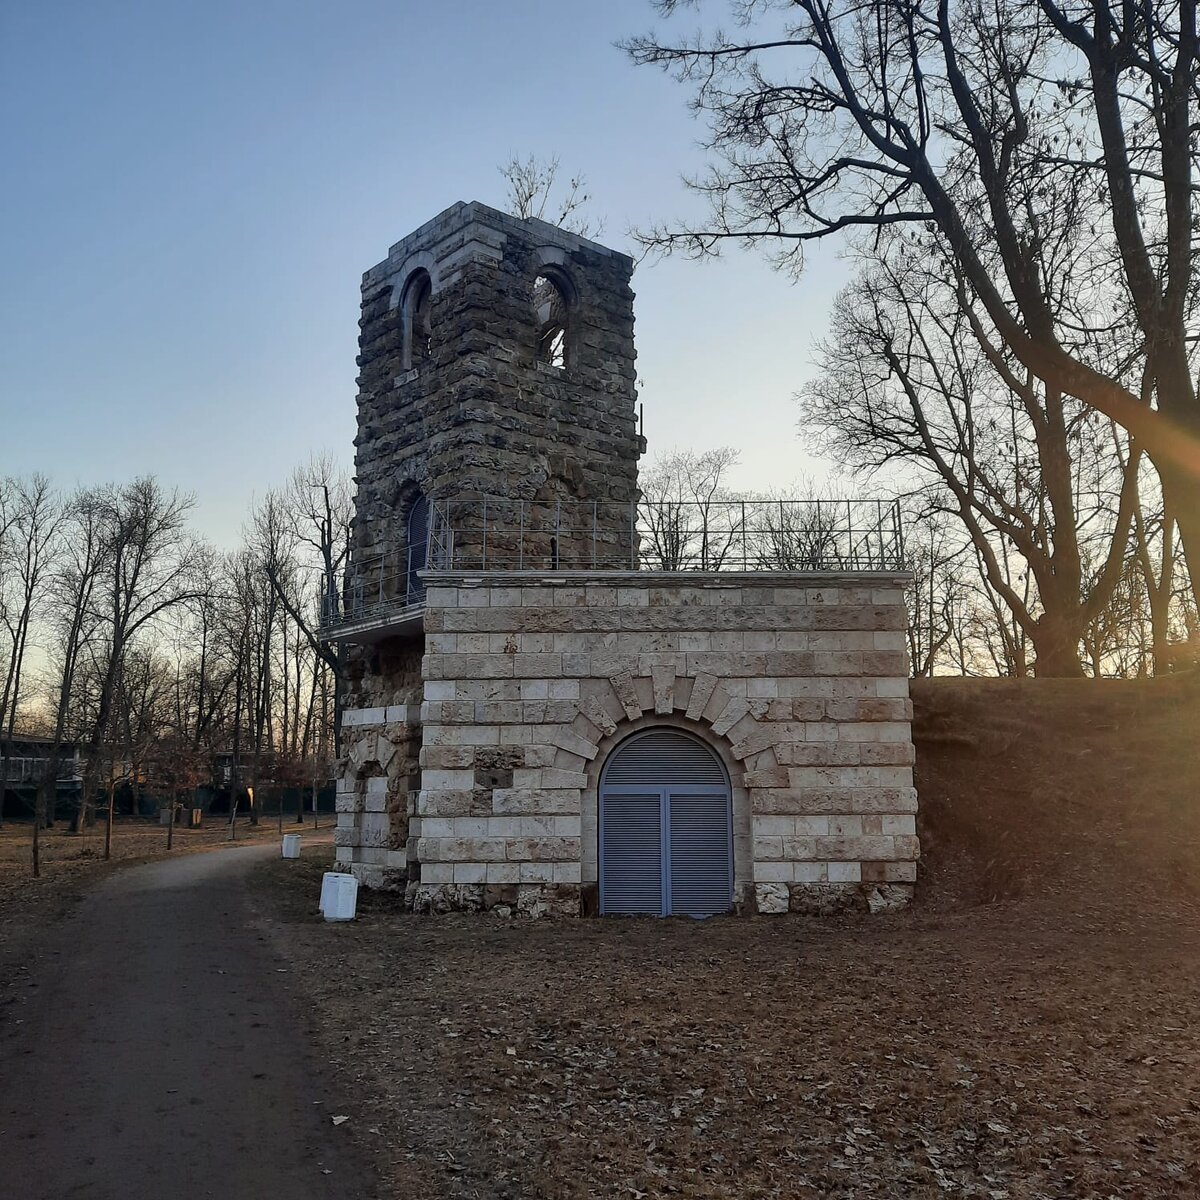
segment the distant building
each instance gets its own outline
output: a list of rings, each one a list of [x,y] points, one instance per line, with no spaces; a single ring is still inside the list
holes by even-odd
[[[576,913],[703,914],[904,902],[916,878],[917,845],[906,659],[903,552],[896,509],[875,503],[759,502],[702,508],[640,503],[636,464],[645,447],[636,423],[631,259],[557,227],[460,202],[400,242],[363,279],[353,556],[344,594],[326,598],[324,636],[340,644],[348,674],[336,857],[368,886],[403,889],[413,908]]]
[[[54,747],[52,739],[16,735],[11,740],[0,734],[0,779],[2,783],[3,817],[10,818],[33,816],[37,791],[46,777]],[[70,812],[77,806],[82,786],[82,761],[77,743],[69,742],[60,745],[57,752],[56,781],[56,806],[61,802]]]

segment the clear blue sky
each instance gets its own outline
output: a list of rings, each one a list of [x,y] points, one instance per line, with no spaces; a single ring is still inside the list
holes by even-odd
[[[564,169],[586,174],[606,243],[628,250],[627,228],[696,209],[679,178],[702,163],[685,90],[658,72],[632,68],[613,42],[661,24],[646,0],[240,0],[96,0],[75,3],[0,1],[0,139],[6,178],[0,193],[0,473],[48,472],[64,485],[150,473],[197,494],[197,526],[224,547],[233,544],[251,496],[281,481],[312,450],[326,449],[351,462],[359,277],[399,238],[459,198],[502,205],[505,187],[496,166],[512,154],[560,155]],[[650,450],[730,444],[742,451],[741,487],[782,484],[815,469],[796,436],[792,393],[802,384],[845,267],[827,251],[797,287],[741,253],[716,264],[644,263],[635,275],[638,350]],[[700,18],[687,11],[668,26],[690,31]]]

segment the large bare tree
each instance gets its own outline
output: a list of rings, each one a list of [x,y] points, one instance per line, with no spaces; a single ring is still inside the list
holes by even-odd
[[[1195,379],[1196,129],[1200,106],[1200,55],[1194,3],[1115,4],[1100,0],[877,0],[736,0],[737,36],[639,37],[626,44],[635,62],[664,66],[695,87],[695,108],[710,121],[713,169],[694,185],[711,201],[709,219],[648,231],[651,246],[709,254],[726,242],[770,244],[780,265],[799,270],[807,242],[849,233],[867,253],[888,230],[913,240],[931,236],[945,249],[986,324],[985,334],[1049,388],[1095,408],[1124,427],[1154,462],[1191,564],[1192,588],[1200,596],[1200,408]],[[1085,237],[1065,246],[1056,235],[1063,195],[1071,195]],[[1070,311],[1052,304],[1053,281],[1066,269],[1079,290]],[[1113,356],[1114,325],[1136,334],[1133,355]],[[662,0],[661,12],[702,5]]]
[[[929,505],[953,515],[971,541],[990,590],[1005,604],[1034,646],[1037,675],[1082,675],[1080,646],[1084,631],[1107,607],[1123,575],[1138,496],[1139,450],[1123,455],[1113,427],[1091,409],[1041,381],[1010,354],[978,337],[979,322],[953,278],[953,263],[940,263],[936,251],[922,260],[883,261],[844,293],[835,308],[834,333],[822,352],[824,373],[805,395],[805,423],[841,461],[858,468],[903,467],[928,489]],[[1037,587],[1018,587],[1004,561],[1005,548],[1014,549]]]

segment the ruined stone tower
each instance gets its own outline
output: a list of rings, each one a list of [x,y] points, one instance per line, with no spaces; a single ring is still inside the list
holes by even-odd
[[[491,498],[570,506],[574,526],[579,512],[595,513],[608,542],[627,536],[628,503],[637,495],[637,461],[641,445],[635,422],[632,262],[628,257],[539,220],[519,220],[477,203],[458,203],[398,243],[363,277],[356,468],[358,492],[354,546],[361,562],[377,556],[400,580],[410,575],[427,528],[428,501]],[[466,530],[458,529],[459,552],[467,553]],[[507,525],[492,508],[491,525]],[[560,559],[569,547],[553,546]]]
[[[328,597],[322,635],[338,646],[345,673],[336,860],[368,886],[401,890],[415,910],[709,915],[735,909],[777,912],[840,904],[890,907],[911,894],[918,855],[905,643],[903,543],[896,506],[840,501],[639,501],[631,259],[547,224],[460,202],[400,242],[363,277],[355,525],[344,593]]]

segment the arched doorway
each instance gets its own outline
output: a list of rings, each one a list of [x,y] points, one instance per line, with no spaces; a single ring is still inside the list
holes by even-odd
[[[727,773],[718,755],[702,741],[676,729],[658,728],[633,735],[614,750],[602,771],[599,792],[600,913],[705,916],[730,910],[733,900],[732,793]]]

